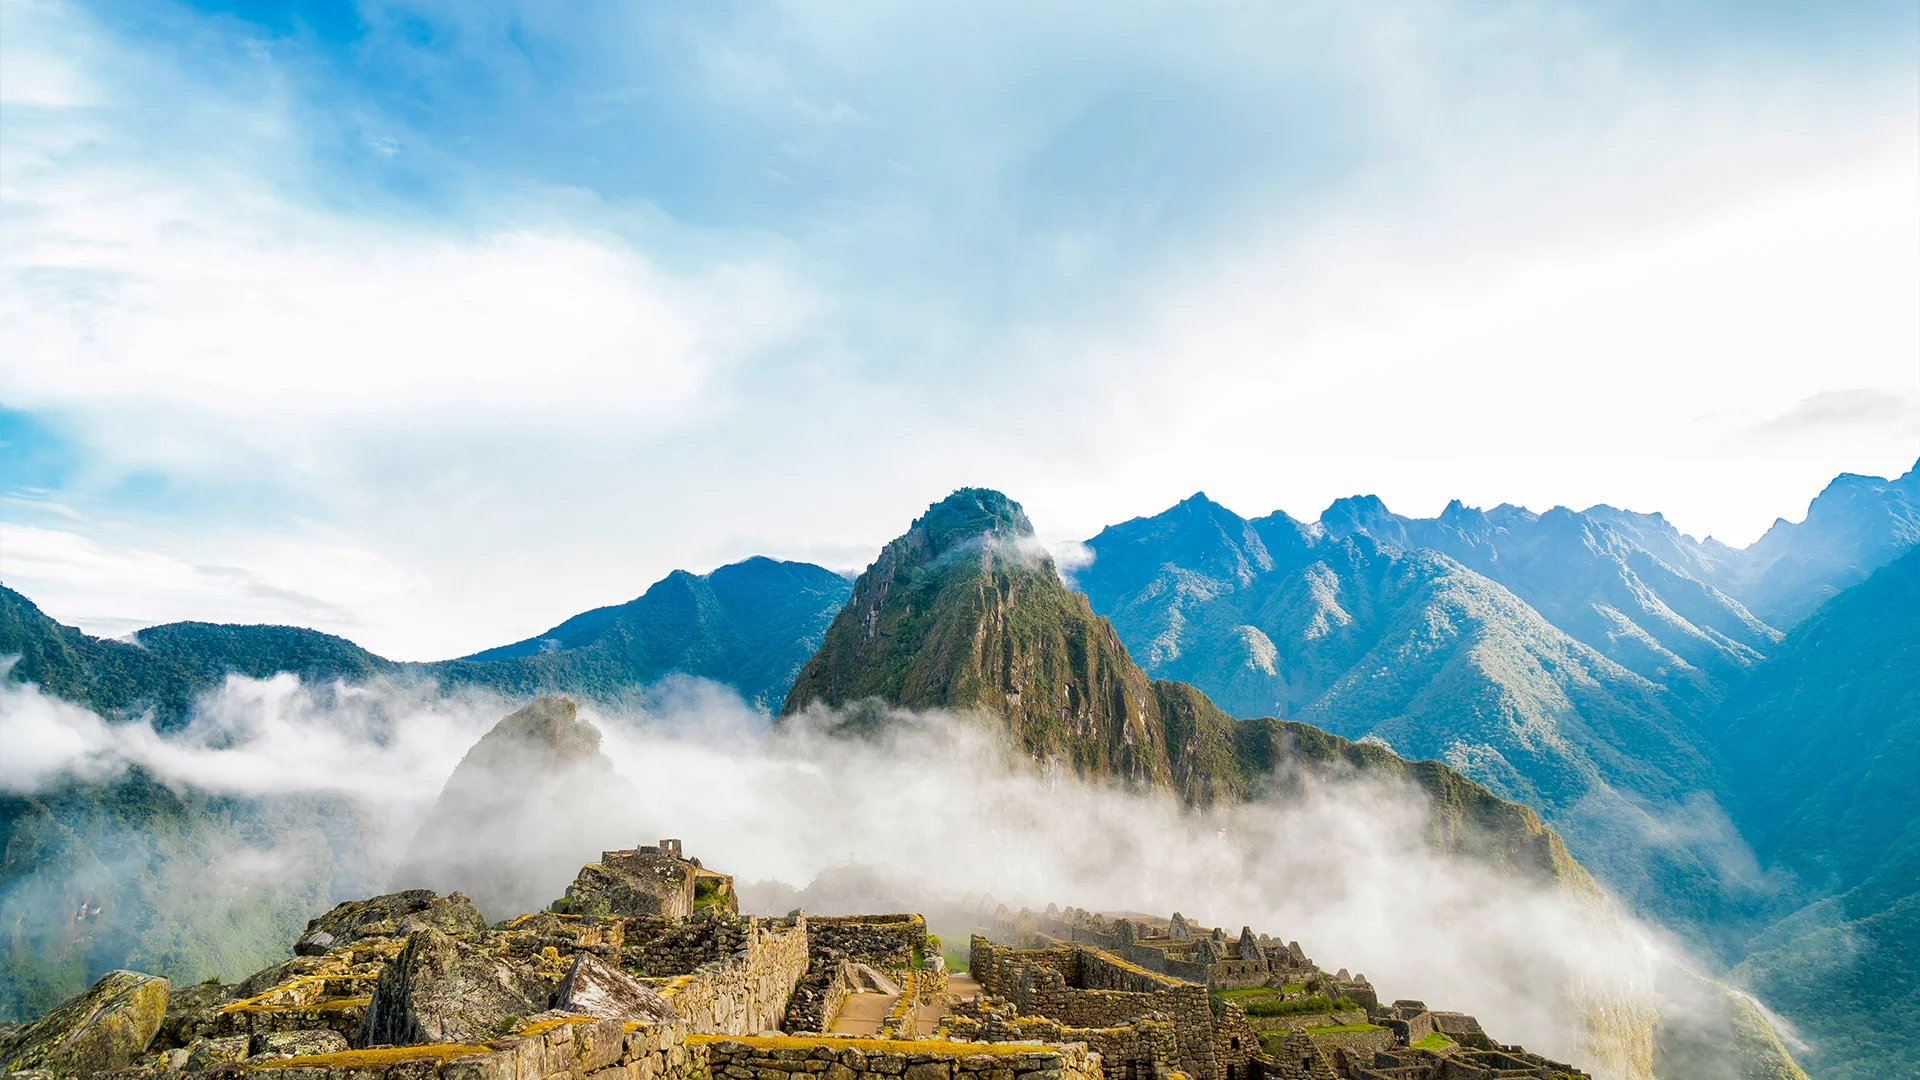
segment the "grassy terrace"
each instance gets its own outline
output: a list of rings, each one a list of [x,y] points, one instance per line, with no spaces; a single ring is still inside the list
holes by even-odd
[[[1359,1024],[1314,1026],[1303,1029],[1309,1035],[1324,1035],[1367,1032],[1384,1031],[1385,1027],[1368,1023]]]
[[[1291,992],[1284,987],[1280,992],[1266,986],[1214,992],[1213,996],[1239,1005],[1249,1018],[1266,1018],[1346,1011],[1360,1008],[1357,1002],[1345,997],[1331,1000],[1322,993],[1292,1000],[1282,1000],[1281,993]]]
[[[1438,1052],[1455,1045],[1454,1041],[1439,1031],[1434,1031],[1428,1035],[1410,1044],[1411,1048],[1434,1052]]]

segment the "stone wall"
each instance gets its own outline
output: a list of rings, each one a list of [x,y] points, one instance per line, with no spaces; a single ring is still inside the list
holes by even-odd
[[[639,948],[640,968],[650,977],[668,977],[693,973],[706,965],[730,959],[743,948],[757,920],[742,918],[720,907],[707,907],[691,918],[674,924]]]
[[[913,967],[916,953],[924,953],[927,943],[927,930],[924,918],[917,914],[888,914],[884,915],[818,916],[807,919],[814,951],[818,954],[840,953],[847,958],[879,967],[905,969]]]
[[[710,1080],[983,1080],[1102,1080],[1098,1056],[1081,1046],[1040,1046],[830,1038],[750,1038],[707,1041],[704,1048]]]
[[[1124,1025],[1102,1028],[1073,1027],[1049,1018],[1022,1016],[1009,1000],[988,998],[954,1004],[940,1033],[979,1042],[1012,1042],[1037,1040],[1049,1043],[1082,1043],[1099,1055],[1105,1080],[1149,1080],[1177,1069],[1178,1051],[1173,1023],[1159,1013],[1149,1014]]]
[[[1109,953],[1079,943],[1026,951],[998,946],[976,935],[970,945],[970,970],[986,993],[1010,999],[1024,1016],[1048,1017],[1077,1028],[1104,1028],[1124,1025],[1154,1013],[1171,1023],[1175,1034],[1177,1070],[1196,1080],[1227,1080],[1215,1044],[1215,1025],[1207,986],[1172,979],[1133,965]]]
[[[708,1080],[705,1048],[689,1044],[684,1024],[637,1025],[621,1021],[582,1019],[540,1021],[519,1033],[482,1044],[410,1046],[291,1057],[246,1067],[246,1074],[264,1080],[571,1080]],[[199,1074],[209,1080],[235,1080],[243,1074],[240,1065],[225,1065]]]
[[[807,973],[795,988],[781,1030],[790,1033],[824,1033],[844,1003],[852,980],[852,962],[844,959],[824,961],[816,955],[811,958]]]
[[[788,1009],[790,997],[809,966],[808,925],[804,915],[788,920],[747,919],[742,944],[730,957],[705,964],[691,973],[655,984],[659,993],[685,1018],[694,1032],[733,1035],[743,1035],[779,1029]]]
[[[1286,1036],[1277,1052],[1261,1062],[1261,1080],[1340,1080],[1328,1056],[1318,1048],[1310,1037],[1299,1031]]]

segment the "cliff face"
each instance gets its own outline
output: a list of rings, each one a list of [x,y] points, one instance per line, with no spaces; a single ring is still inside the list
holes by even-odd
[[[785,702],[783,716],[817,702],[837,707],[871,699],[911,708],[944,708],[990,715],[1003,725],[1013,744],[1037,760],[1069,766],[1076,773],[1165,788],[1173,783],[1174,771],[1152,682],[1129,659],[1111,626],[1062,585],[1020,507],[997,492],[966,488],[931,508],[856,581],[851,599],[830,624],[821,648],[803,667]]]

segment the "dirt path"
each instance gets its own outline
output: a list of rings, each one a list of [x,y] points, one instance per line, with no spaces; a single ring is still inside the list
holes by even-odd
[[[831,1033],[870,1036],[876,1035],[900,998],[896,995],[862,991],[848,994],[831,1025]]]

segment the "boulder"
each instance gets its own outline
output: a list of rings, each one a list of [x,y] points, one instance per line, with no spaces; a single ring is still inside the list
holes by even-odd
[[[146,1052],[166,1015],[170,986],[168,979],[130,971],[110,971],[85,992],[60,1004],[40,1019],[13,1030],[0,1045],[0,1072],[47,1070],[60,1077],[127,1067]]]
[[[367,900],[344,902],[309,923],[293,948],[299,956],[318,956],[359,939],[370,937],[405,937],[416,931],[430,927],[449,934],[477,933],[488,929],[484,918],[465,893],[454,892],[444,897],[428,889],[415,889],[378,896]]]
[[[551,1009],[601,1018],[612,1018],[649,1023],[675,1021],[682,1019],[662,997],[611,964],[588,951],[576,954],[572,966],[554,993],[551,1003]]]
[[[381,973],[355,1042],[358,1046],[477,1042],[503,1034],[513,1020],[546,1010],[550,988],[538,978],[436,929],[428,928],[412,933],[400,955]]]

